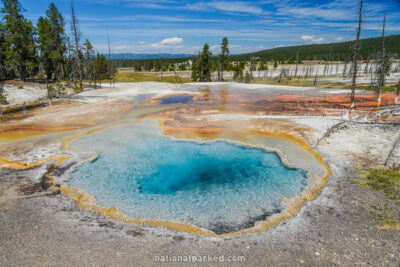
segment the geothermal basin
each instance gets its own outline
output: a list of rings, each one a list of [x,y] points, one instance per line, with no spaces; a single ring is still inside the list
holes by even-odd
[[[97,156],[94,160],[82,164],[70,174],[69,185],[80,188],[96,197],[97,205],[106,206],[116,206],[126,215],[136,218],[166,220],[191,223],[199,227],[211,230],[218,234],[231,232],[253,227],[255,223],[283,210],[283,199],[293,197],[302,192],[306,186],[307,174],[305,170],[286,165],[281,159],[278,153],[269,151],[263,148],[243,145],[221,140],[200,142],[174,139],[160,135],[154,126],[138,124],[120,126],[76,140],[70,146],[96,152]]]
[[[291,114],[296,106],[295,112],[318,114],[321,107],[325,105],[324,112],[332,106],[332,113],[336,112],[334,107],[341,103],[300,101],[299,95],[305,99],[309,97],[320,98],[326,101],[338,95],[308,89],[222,83],[202,85],[196,84],[173,85],[158,83],[118,84],[113,88],[89,90],[77,95],[78,100],[57,102],[50,106],[20,114],[13,114],[3,118],[0,158],[0,167],[22,169],[43,166],[41,171],[50,170],[44,177],[42,172],[36,179],[51,179],[53,188],[77,201],[78,207],[87,209],[130,223],[159,226],[214,236],[218,235],[233,236],[244,233],[264,231],[295,214],[302,206],[321,192],[330,171],[320,155],[311,149],[304,137],[312,139],[314,132],[306,125],[293,121]]]

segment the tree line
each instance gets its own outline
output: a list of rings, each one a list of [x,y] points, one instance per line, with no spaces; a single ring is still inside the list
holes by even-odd
[[[82,35],[79,29],[78,19],[71,2],[72,21],[71,26],[72,32],[69,36],[66,31],[66,25],[64,17],[60,12],[54,3],[50,3],[44,15],[40,17],[35,25],[24,16],[24,10],[21,4],[18,0],[2,0],[0,28],[0,80],[20,78],[24,81],[35,78],[50,82],[67,80],[75,82],[75,86],[77,90],[83,90],[82,80],[86,80],[95,84],[102,80],[110,79],[110,62],[105,56],[95,51],[91,42],[87,39],[81,44]]]
[[[274,61],[291,63],[295,63],[297,55],[299,54],[299,61],[313,60],[317,59],[327,61],[351,61],[354,51],[355,41],[344,42],[323,44],[315,44],[295,46],[280,47],[271,49],[264,50],[257,52],[238,55],[233,56],[232,59],[241,61],[244,60],[250,61],[249,60],[256,57],[265,61]],[[359,52],[359,59],[366,60],[374,59],[380,56],[377,51],[380,51],[380,46],[381,38],[377,37],[378,38],[372,38],[360,39],[361,46]],[[385,36],[385,45],[387,53],[392,57],[396,58],[400,58],[400,35]]]

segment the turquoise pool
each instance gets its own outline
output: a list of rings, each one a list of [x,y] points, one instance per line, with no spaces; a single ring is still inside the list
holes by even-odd
[[[99,156],[93,161],[82,164],[71,173],[68,184],[78,187],[95,196],[97,203],[102,206],[115,206],[128,216],[138,218],[168,220],[191,223],[197,226],[211,230],[219,234],[236,231],[254,226],[258,222],[284,209],[282,202],[283,198],[290,198],[302,192],[306,186],[307,173],[303,170],[287,166],[282,162],[278,154],[261,148],[250,147],[221,140],[206,142],[183,141],[161,136],[157,128],[139,124],[133,124],[116,127],[103,132],[81,138],[73,142],[72,147],[78,147],[83,150],[96,152]]]

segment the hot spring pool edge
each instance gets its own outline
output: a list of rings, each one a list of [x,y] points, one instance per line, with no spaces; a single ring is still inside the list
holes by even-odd
[[[323,156],[317,152],[311,149],[311,147],[305,140],[287,133],[283,133],[284,137],[291,140],[305,149],[315,157],[319,164],[323,166],[326,172],[324,177],[316,177],[313,183],[309,185],[305,191],[287,200],[283,211],[272,216],[250,228],[228,233],[220,234],[219,235],[210,230],[202,228],[187,222],[180,222],[169,220],[142,219],[132,218],[124,214],[116,207],[104,207],[97,205],[94,196],[85,192],[79,188],[70,186],[65,182],[60,181],[54,174],[55,170],[60,167],[62,163],[70,159],[64,156],[60,156],[54,166],[44,177],[50,185],[49,189],[63,194],[74,200],[79,209],[87,210],[104,215],[109,218],[118,220],[126,223],[158,227],[164,227],[170,229],[188,232],[205,236],[226,238],[235,237],[245,234],[252,233],[264,232],[295,215],[306,203],[318,196],[325,186],[327,179],[331,174],[330,168],[323,160]],[[101,132],[120,125],[133,124],[131,123],[115,123],[106,127],[87,131],[67,140],[63,140],[64,148],[67,151],[73,151],[81,153],[90,153],[92,154],[88,159],[80,161],[70,167],[65,173],[67,175],[73,170],[82,164],[86,162],[95,160],[98,156],[96,152],[83,151],[79,149],[70,147],[72,142],[82,137]],[[284,164],[289,167],[296,167],[288,161],[283,152],[276,149],[269,148],[264,145],[256,145],[235,141],[228,139],[218,139],[206,140],[202,142],[195,140],[178,138],[160,133],[160,135],[176,140],[204,143],[210,141],[223,141],[249,147],[261,148],[271,152],[276,152]],[[273,136],[278,139],[282,139],[282,133],[278,133],[264,130],[260,133],[269,137]],[[20,164],[19,168],[25,168],[24,164]],[[14,162],[13,164],[19,164]]]

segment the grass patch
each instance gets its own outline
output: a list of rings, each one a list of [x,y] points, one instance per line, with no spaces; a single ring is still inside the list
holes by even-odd
[[[3,105],[7,105],[8,103],[8,102],[5,97],[1,94],[0,95],[0,104]]]
[[[384,192],[388,196],[393,199],[398,199],[400,196],[400,169],[394,169],[379,168],[361,172],[361,179],[357,180],[352,180],[361,184],[365,187]]]
[[[369,214],[370,214],[372,219],[374,220],[374,224],[375,224],[385,229],[392,228],[398,228],[399,226],[399,220],[400,218],[397,218],[397,219],[383,212],[383,213],[373,210],[369,210]],[[384,208],[379,209],[382,210],[384,210]]]
[[[268,79],[258,78],[251,79],[251,83],[264,84],[275,85],[279,85],[299,87],[314,87],[314,82],[313,77],[310,76],[308,80],[303,78],[305,77],[293,78],[289,80],[285,78],[278,82],[277,78]],[[318,80],[315,87],[323,89],[350,89],[350,83],[345,81],[346,80],[334,82],[332,81]],[[375,91],[378,89],[375,87],[371,87],[368,85],[357,85],[356,88],[358,90],[364,90]],[[384,92],[395,92],[397,85],[386,85],[382,88]],[[326,77],[333,77],[331,76],[319,76],[318,79]]]
[[[180,83],[182,83],[192,82],[192,78],[181,77],[180,78],[178,73],[178,78],[177,80],[173,74],[173,76],[169,76],[163,75],[163,77],[158,73],[143,73],[131,71],[119,71],[114,79],[118,82],[147,82],[151,81],[156,82]]]
[[[396,88],[398,87],[396,86],[385,85],[382,89],[384,92],[395,92]],[[377,88],[376,87],[364,86],[358,85],[357,88],[359,90],[366,90],[377,91]]]
[[[276,78],[274,79],[261,79],[255,78],[250,82],[253,83],[259,84],[280,85],[288,86],[301,87],[314,87],[314,81],[312,80],[298,79],[282,79],[280,83]],[[325,81],[318,81],[316,85],[317,88],[341,88],[343,87],[343,83],[337,83]]]
[[[352,179],[353,182],[361,184],[363,187],[370,188],[375,190],[384,192],[388,199],[395,200],[400,199],[400,169],[394,169],[378,168],[376,169],[360,171],[360,179]],[[383,229],[387,229],[394,228],[400,230],[400,218],[398,212],[400,201],[396,201],[393,206],[388,205],[380,206],[374,205],[370,205],[369,213],[371,217],[376,225]]]

